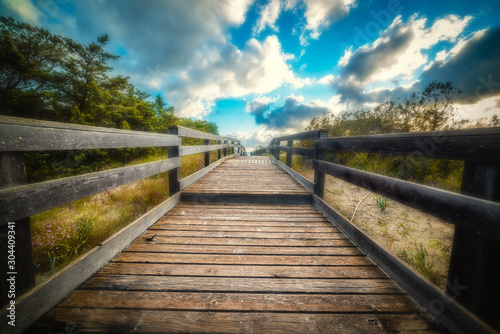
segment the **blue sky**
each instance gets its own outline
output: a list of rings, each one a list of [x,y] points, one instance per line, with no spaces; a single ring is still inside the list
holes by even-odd
[[[221,134],[236,137],[251,150],[255,146],[267,143],[273,136],[303,130],[311,119],[324,113],[340,113],[371,108],[390,99],[395,99],[423,89],[431,80],[450,81],[464,90],[456,105],[463,118],[488,119],[500,112],[500,1],[480,1],[374,0],[234,0],[134,1],[128,0],[88,1],[66,0],[0,0],[0,12],[84,43],[95,41],[98,36],[108,32],[110,38],[109,51],[122,57],[112,64],[114,74],[128,75],[135,86],[153,95],[160,93],[179,116],[201,118],[217,123]]]

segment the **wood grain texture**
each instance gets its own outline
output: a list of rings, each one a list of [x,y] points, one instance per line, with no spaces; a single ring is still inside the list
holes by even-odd
[[[152,147],[180,145],[182,141],[176,136],[163,134],[134,131],[69,124],[54,122],[24,119],[4,116],[0,116],[0,131],[1,135],[0,146],[0,151],[29,151],[52,150],[100,149],[136,147]]]

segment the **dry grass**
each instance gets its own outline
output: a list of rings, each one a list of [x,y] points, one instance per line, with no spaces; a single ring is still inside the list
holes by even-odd
[[[162,202],[169,196],[168,188],[168,172],[166,172],[101,193],[39,214],[31,217],[31,228],[34,264],[38,273],[37,282],[43,281],[56,272],[108,238],[146,212]],[[182,157],[181,178],[188,176],[204,167],[204,153]],[[140,161],[135,161],[131,164],[143,163],[152,160],[148,158]],[[212,152],[211,161],[217,160],[217,152]]]

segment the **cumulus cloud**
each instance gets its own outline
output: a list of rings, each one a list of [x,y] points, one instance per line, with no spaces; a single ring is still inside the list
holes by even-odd
[[[305,17],[307,21],[306,29],[310,31],[310,38],[316,39],[320,36],[321,30],[327,28],[336,20],[347,15],[349,13],[350,9],[356,6],[356,0],[304,0],[307,7],[305,14]]]
[[[319,83],[323,85],[332,85],[334,83],[335,77],[334,75],[330,74],[327,75],[319,79],[318,82]]]
[[[403,87],[392,89],[373,90],[369,93],[365,89],[371,83],[403,80],[408,81],[416,81],[418,70],[429,62],[426,51],[442,41],[455,42],[472,18],[468,16],[461,18],[453,14],[437,20],[427,28],[427,19],[415,15],[406,23],[402,21],[401,16],[397,17],[387,29],[381,33],[379,38],[372,43],[362,46],[355,51],[351,48],[347,49],[339,64],[342,70],[335,83],[344,101],[349,100],[355,104],[359,104],[382,101],[404,91]]]
[[[251,93],[260,94],[265,94],[287,83],[296,89],[312,82],[308,79],[297,78],[286,62],[292,57],[282,52],[281,45],[276,36],[269,36],[262,43],[254,39],[249,40],[242,51],[231,44],[227,44],[223,49],[207,48],[197,54],[188,71],[171,82],[167,86],[168,96],[182,116],[200,116],[208,113],[211,107],[217,99],[228,97],[240,97]]]
[[[256,123],[260,125],[264,125],[271,129],[283,130],[288,129],[303,130],[308,121],[313,118],[331,110],[329,104],[323,101],[319,100],[304,102],[304,97],[300,95],[295,97],[293,94],[285,98],[284,104],[275,108],[270,110],[270,104],[275,101],[263,100],[258,100],[247,103],[247,111],[254,115]]]

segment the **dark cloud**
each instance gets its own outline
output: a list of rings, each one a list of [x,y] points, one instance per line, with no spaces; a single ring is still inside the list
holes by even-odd
[[[435,80],[445,82],[450,81],[456,86],[460,87],[463,92],[459,98],[461,103],[474,103],[481,99],[500,94],[500,26],[497,27],[490,29],[483,34],[468,41],[466,45],[460,51],[449,60],[442,62],[438,62],[434,64],[422,74],[420,82],[420,89],[422,89],[430,82]]]
[[[300,128],[303,122],[307,121],[330,110],[326,106],[320,105],[314,102],[308,102],[307,104],[303,104],[301,98],[292,95],[286,98],[283,105],[269,111],[269,104],[255,104],[253,109],[249,110],[252,115],[254,115],[256,123],[259,125],[265,125],[269,128],[273,129]]]
[[[394,63],[394,59],[407,49],[409,43],[414,37],[414,33],[411,29],[404,32],[397,31],[384,42],[380,43],[374,47],[370,48],[366,47],[357,50],[351,57],[348,64],[344,67],[339,77],[339,81],[346,80],[352,78],[358,82],[364,82],[370,79],[370,77],[381,69],[391,67]]]

